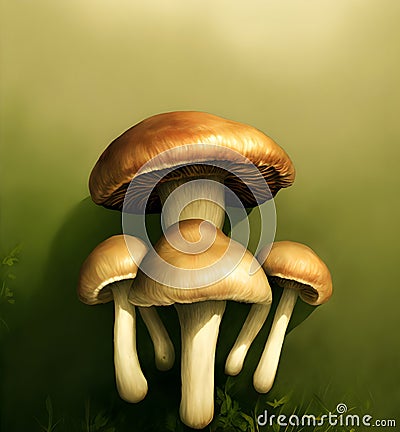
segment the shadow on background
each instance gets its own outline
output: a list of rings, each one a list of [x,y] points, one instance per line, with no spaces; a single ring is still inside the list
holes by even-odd
[[[4,385],[7,418],[2,419],[4,430],[35,430],[35,418],[47,425],[48,416],[45,406],[46,397],[50,396],[55,420],[62,419],[56,430],[76,431],[85,430],[84,423],[101,413],[106,425],[116,427],[118,431],[129,431],[164,430],[168,416],[177,418],[180,398],[179,343],[179,323],[173,307],[159,308],[159,312],[170,334],[176,349],[176,363],[171,371],[161,373],[155,370],[152,344],[142,321],[138,317],[138,348],[141,364],[149,385],[149,392],[145,400],[138,404],[127,404],[118,397],[114,380],[113,357],[113,304],[109,304],[90,307],[79,302],[76,293],[77,280],[81,264],[95,246],[108,237],[121,232],[121,213],[94,205],[89,197],[78,204],[70,213],[57,233],[51,246],[42,285],[36,290],[37,296],[31,301],[22,327],[15,329],[13,340],[8,340],[4,348],[6,370],[13,371],[5,377]],[[223,387],[227,378],[224,372],[224,363],[249,309],[249,305],[237,304],[230,302],[222,322],[217,352],[216,371],[216,386]],[[269,318],[251,349],[241,374],[233,379],[233,388],[239,402],[254,408],[258,395],[252,387],[252,375],[266,339],[278,299],[277,294]],[[314,309],[299,301],[290,324],[291,329],[302,322]],[[160,235],[159,216],[150,216],[147,222],[150,237],[153,241]]]

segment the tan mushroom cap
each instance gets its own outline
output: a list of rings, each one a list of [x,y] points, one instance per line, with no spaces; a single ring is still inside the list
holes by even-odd
[[[189,288],[174,288],[169,285],[157,282],[149,277],[139,270],[135,283],[135,290],[130,292],[129,301],[137,306],[168,305],[175,303],[192,303],[211,300],[229,300],[254,303],[270,304],[272,300],[271,290],[264,272],[260,266],[254,273],[254,264],[255,258],[243,246],[227,237],[223,232],[208,222],[197,219],[188,219],[175,224],[168,228],[166,235],[173,237],[180,232],[181,236],[189,242],[197,242],[201,239],[200,229],[203,234],[208,229],[216,230],[215,240],[209,248],[199,253],[186,253],[173,247],[163,235],[155,247],[155,253],[149,252],[144,259],[140,268],[150,268],[159,267],[159,258],[176,267],[171,278],[178,276],[184,279]],[[237,259],[238,254],[243,257],[226,276],[221,265],[227,264],[230,268],[232,263],[229,259]],[[217,278],[214,270],[207,271],[207,267],[211,266],[216,263],[217,272],[223,274],[222,278]],[[231,241],[234,251],[224,255]],[[206,271],[196,272],[200,269],[206,269]],[[224,257],[228,257],[227,261],[223,261]],[[167,281],[169,276],[165,274]]]
[[[330,272],[326,265],[316,254],[313,250],[306,245],[290,241],[281,241],[274,243],[268,256],[262,266],[270,280],[274,281],[283,288],[291,288],[299,290],[299,295],[302,300],[311,305],[319,305],[328,301],[332,294],[332,281]]]
[[[161,113],[144,120],[129,129],[111,143],[100,157],[92,171],[89,182],[90,193],[94,202],[109,208],[121,209],[128,186],[141,168],[154,157],[167,150],[175,149],[173,155],[159,160],[140,173],[142,187],[135,191],[134,207],[141,208],[147,199],[155,182],[147,180],[151,173],[156,176],[158,181],[162,179],[167,169],[178,168],[183,165],[202,165],[216,161],[227,161],[224,181],[244,202],[247,207],[256,206],[257,203],[242,182],[229,172],[233,166],[245,167],[243,156],[255,165],[267,182],[273,197],[282,188],[290,186],[294,182],[295,173],[294,166],[285,151],[269,137],[254,127],[203,112],[187,111]],[[147,203],[147,211],[159,211],[161,207],[159,197],[153,191]],[[186,177],[197,173],[183,172],[176,175]],[[201,144],[195,148],[183,147],[192,144]],[[254,181],[251,176],[245,183]],[[241,154],[235,156],[232,150]],[[218,152],[214,146],[218,146]]]
[[[134,251],[136,262],[140,262],[142,258],[147,252],[147,247],[142,241],[135,237],[124,235],[117,235],[107,239],[98,245],[90,254],[84,262],[81,268],[78,285],[78,295],[80,300],[85,303],[91,305],[109,302],[113,300],[113,295],[110,287],[112,283],[124,280],[134,279],[136,277],[138,266],[132,258],[129,251]],[[128,251],[127,243],[130,246]]]

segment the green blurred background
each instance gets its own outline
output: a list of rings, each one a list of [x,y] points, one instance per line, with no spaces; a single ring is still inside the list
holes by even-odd
[[[17,244],[22,244],[20,260],[15,266],[16,279],[9,281],[16,303],[2,305],[2,317],[9,326],[0,335],[1,431],[41,430],[36,420],[47,423],[46,398],[50,398],[56,419],[64,419],[55,430],[86,430],[81,422],[101,411],[108,416],[108,425],[128,425],[130,431],[165,430],[157,423],[175,409],[179,396],[179,365],[166,375],[155,371],[152,350],[143,323],[139,322],[140,356],[151,389],[148,398],[137,406],[125,404],[115,394],[112,358],[112,306],[89,307],[78,303],[75,292],[80,263],[99,241],[121,230],[120,214],[96,207],[88,198],[87,180],[92,166],[108,143],[131,125],[152,114],[173,110],[201,110],[250,124],[272,136],[289,153],[297,169],[296,185],[277,194],[277,238],[301,241],[313,247],[329,265],[334,281],[334,297],[288,335],[272,397],[279,398],[291,391],[295,403],[319,396],[332,411],[339,401],[373,413],[375,418],[395,418],[399,413],[400,322],[398,281],[399,237],[399,79],[400,3],[395,1],[349,0],[237,1],[118,1],[95,0],[43,1],[2,0],[1,5],[1,168],[0,249],[3,257]],[[256,396],[251,385],[251,375],[268,328],[264,328],[237,383],[237,399],[250,410]],[[217,363],[217,384],[223,386],[223,356],[247,310],[227,311]],[[164,310],[163,315],[171,328],[179,327],[173,310]],[[172,331],[177,346],[180,334]]]

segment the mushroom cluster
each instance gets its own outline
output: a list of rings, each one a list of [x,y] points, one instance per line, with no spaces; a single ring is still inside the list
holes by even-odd
[[[292,185],[295,175],[293,164],[283,149],[270,138],[253,127],[201,112],[170,112],[151,117],[135,125],[111,143],[98,160],[91,174],[89,184],[92,199],[97,204],[124,212],[140,214],[161,213],[164,233],[154,247],[131,235],[118,235],[106,240],[94,249],[82,266],[78,290],[80,299],[87,304],[103,303],[115,299],[114,356],[117,387],[122,398],[130,402],[139,402],[147,393],[147,382],[141,370],[136,348],[135,308],[138,307],[154,345],[156,366],[162,371],[171,368],[174,361],[174,349],[167,332],[156,311],[156,307],[174,305],[179,317],[181,336],[181,398],[180,413],[182,421],[192,428],[201,429],[212,421],[214,410],[214,363],[220,324],[228,301],[251,303],[250,311],[226,361],[225,373],[236,376],[241,370],[249,348],[266,321],[272,301],[271,287],[280,286],[283,291],[266,345],[254,375],[254,388],[263,394],[272,387],[287,326],[298,296],[309,304],[318,305],[328,300],[332,290],[330,275],[326,266],[310,248],[293,242],[278,242],[261,249],[256,258],[239,242],[222,232],[228,205],[252,208],[272,199],[280,189]],[[227,190],[236,197],[233,201]]]

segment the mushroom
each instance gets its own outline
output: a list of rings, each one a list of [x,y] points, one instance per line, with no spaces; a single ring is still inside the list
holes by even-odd
[[[112,142],[100,157],[92,171],[89,182],[92,199],[96,204],[130,213],[142,214],[162,212],[163,221],[166,229],[179,221],[190,219],[203,219],[221,230],[225,217],[225,197],[230,204],[224,185],[234,193],[244,207],[251,208],[271,199],[282,188],[288,187],[293,183],[295,175],[293,164],[285,151],[269,137],[253,127],[202,112],[188,111],[179,111],[155,115],[133,126]],[[259,316],[261,327],[266,316],[265,309],[264,314]],[[226,307],[221,301],[220,308]],[[158,271],[154,267],[151,272]]]
[[[270,281],[284,289],[277,308],[267,342],[253,377],[253,383],[256,390],[261,393],[266,393],[272,388],[277,370],[281,351],[287,327],[297,300],[298,296],[305,302],[314,306],[320,305],[328,301],[332,294],[332,281],[330,273],[326,265],[316,254],[313,250],[302,244],[289,241],[281,241],[273,244],[271,251],[264,261],[265,254],[262,249],[259,254],[259,260],[263,262],[262,266]]]
[[[114,300],[115,310],[114,339],[114,360],[116,380],[118,391],[121,397],[128,402],[136,403],[143,399],[147,393],[147,382],[142,372],[136,351],[136,324],[135,309],[128,301],[128,295],[132,282],[137,273],[138,265],[147,251],[145,244],[140,240],[131,236],[117,235],[107,239],[101,243],[92,251],[83,264],[81,268],[78,287],[78,295],[81,301],[90,305],[105,303]],[[170,368],[174,360],[174,349],[167,333],[155,310],[151,308],[146,308],[140,311],[151,336],[154,345],[157,368],[164,370]]]
[[[243,246],[229,238],[209,222],[196,219],[182,221],[169,227],[165,234],[156,245],[154,252],[150,251],[143,260],[135,283],[135,289],[130,292],[129,301],[135,305],[146,306],[156,305],[161,306],[174,304],[178,313],[181,329],[181,374],[182,396],[180,410],[181,419],[188,426],[198,429],[205,427],[212,419],[214,407],[214,359],[220,324],[227,300],[270,305],[272,299],[271,292],[266,276],[260,266],[253,274],[250,270],[255,258]],[[147,268],[157,268],[163,275],[163,283],[148,277],[143,271]],[[231,268],[232,261],[238,264]],[[165,261],[166,267],[161,262]]]
[[[223,183],[238,195],[245,207],[253,207],[273,197],[282,188],[288,187],[293,183],[295,175],[294,167],[289,157],[283,149],[269,137],[254,127],[202,112],[188,111],[178,111],[160,114],[147,118],[129,129],[111,143],[102,154],[91,172],[89,183],[91,197],[95,203],[109,208],[122,210],[125,205],[131,213],[152,212],[160,212],[166,198],[172,191],[184,183],[201,178]],[[211,194],[208,199],[196,204],[195,213],[208,210],[205,218],[200,215],[187,217],[196,217],[208,220],[209,208],[215,195],[219,196],[218,203],[224,203],[223,187],[215,191],[208,188],[204,194]],[[254,165],[269,187],[254,178]],[[224,217],[220,216],[213,222],[217,227],[224,223]],[[154,188],[154,180],[159,182],[158,188]]]

